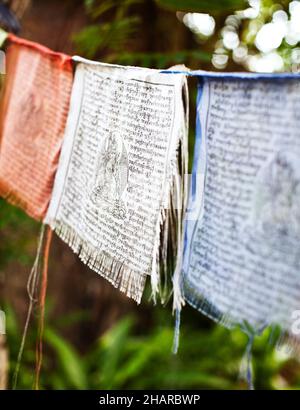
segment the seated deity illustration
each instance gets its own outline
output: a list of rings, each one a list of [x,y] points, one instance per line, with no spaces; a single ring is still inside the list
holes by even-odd
[[[96,170],[95,179],[90,194],[90,198],[93,204],[100,209],[104,209],[116,217],[122,219],[126,217],[126,207],[122,196],[126,188],[128,181],[128,167],[127,152],[124,144],[119,134],[111,132],[101,145]]]
[[[249,245],[258,249],[264,247],[268,247],[279,252],[287,255],[296,254],[300,257],[300,173],[300,165],[296,155],[289,153],[277,153],[265,167],[259,172],[253,198],[253,212],[250,219],[247,224],[247,230],[252,230],[251,238],[252,246],[249,239]]]

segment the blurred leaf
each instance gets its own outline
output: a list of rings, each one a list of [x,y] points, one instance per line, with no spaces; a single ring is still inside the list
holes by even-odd
[[[122,363],[122,367],[119,371],[116,378],[117,385],[121,386],[131,378],[136,377],[140,374],[150,361],[155,360],[155,358],[165,355],[170,356],[171,354],[171,350],[173,335],[168,329],[164,329],[164,330],[160,332],[137,349],[127,360]]]
[[[198,12],[205,12],[213,15],[221,12],[225,12],[242,9],[248,5],[248,1],[244,0],[221,0],[217,1],[203,0],[156,0],[158,5],[175,11]]]
[[[57,317],[53,319],[53,323],[54,322],[56,327],[64,328],[64,329],[68,327],[74,326],[74,324],[81,323],[88,321],[90,317],[90,312],[86,311],[74,311],[61,317]]]
[[[118,323],[103,336],[100,340],[101,345],[103,349],[102,363],[101,370],[101,376],[102,386],[105,388],[112,388],[114,385],[114,380],[117,373],[119,369],[119,360],[122,354],[122,351],[125,346],[133,324],[133,319],[129,317],[122,320]]]
[[[0,198],[0,229],[1,233],[0,250],[0,268],[10,261],[12,260],[17,261],[25,265],[27,265],[31,263],[33,256],[31,249],[31,245],[33,245],[33,251],[36,245],[36,239],[38,236],[38,223],[29,217],[20,209],[7,203],[7,202]],[[36,233],[36,238],[33,237]]]
[[[14,311],[10,305],[9,304],[5,304],[5,308],[4,309],[6,317],[6,333],[9,335],[13,335],[19,337],[20,337],[20,330],[16,315]]]
[[[125,14],[129,7],[135,4],[141,3],[144,1],[142,0],[104,0],[106,1],[101,1],[100,4],[95,5],[95,1],[93,1],[93,4],[88,6],[88,10],[89,10],[92,17],[95,18],[99,17],[104,14],[108,11],[114,9],[118,10],[117,11],[117,17],[119,18]]]
[[[152,67],[162,69],[168,68],[169,66],[177,64],[184,64],[187,60],[187,59],[191,60],[192,59],[196,62],[209,62],[211,58],[210,54],[204,51],[200,50],[183,50],[179,52],[165,53],[121,53],[117,55],[111,54],[107,59],[107,61],[111,62],[113,61],[119,64],[130,65],[139,65],[145,67]]]
[[[125,18],[119,21],[115,21],[110,23],[105,23],[97,25],[92,25],[88,26],[75,35],[74,35],[73,39],[79,52],[85,55],[86,57],[91,58],[99,51],[103,51],[107,48],[117,51],[121,49],[125,42],[136,32],[139,21],[139,17],[131,17]]]
[[[65,340],[58,335],[55,331],[48,327],[45,331],[44,336],[45,341],[55,350],[58,359],[65,376],[69,382],[71,387],[79,389],[86,389],[88,385],[87,382],[85,370],[83,363],[80,357],[71,345]]]

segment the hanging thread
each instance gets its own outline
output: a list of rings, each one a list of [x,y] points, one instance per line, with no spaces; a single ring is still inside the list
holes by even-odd
[[[40,372],[41,372],[43,351],[43,339],[44,327],[45,305],[46,297],[48,281],[48,267],[50,247],[52,238],[52,231],[50,227],[47,227],[47,233],[44,254],[43,268],[41,282],[40,297],[39,304],[40,310],[38,331],[38,335],[36,349],[36,365],[35,386],[35,390],[39,390]]]
[[[21,343],[18,354],[16,366],[13,377],[12,385],[12,389],[16,389],[17,385],[18,377],[22,359],[27,335],[31,316],[34,305],[37,300],[35,296],[38,284],[39,274],[39,269],[40,259],[42,251],[43,240],[44,240],[45,227],[43,224],[41,227],[38,243],[37,251],[33,266],[29,275],[27,283],[27,290],[29,298],[29,305],[26,317],[25,324],[22,336]]]
[[[179,346],[180,331],[181,315],[181,311],[180,309],[176,309],[175,314],[175,326],[174,333],[173,346],[172,350],[173,354],[177,354]]]
[[[254,340],[254,336],[253,333],[250,337],[249,335],[249,340],[246,348],[247,366],[246,378],[248,387],[248,390],[254,390],[253,376],[252,371],[252,351]]]

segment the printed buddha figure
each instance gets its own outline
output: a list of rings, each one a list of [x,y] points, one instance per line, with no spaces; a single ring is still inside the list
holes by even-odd
[[[103,206],[107,209],[107,204],[113,214],[119,214],[123,213],[124,204],[121,198],[127,183],[127,156],[125,148],[121,138],[117,133],[110,133],[101,148],[101,153],[99,157],[94,185],[93,186],[91,194],[91,199],[94,205]]]

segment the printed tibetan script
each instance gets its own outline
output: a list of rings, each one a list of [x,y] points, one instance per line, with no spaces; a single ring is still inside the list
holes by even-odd
[[[202,95],[198,109],[200,149],[197,167],[198,195],[191,195],[189,208],[197,212],[186,222],[187,244],[184,259],[184,290],[186,299],[197,308],[213,318],[228,325],[246,322],[256,329],[272,323],[279,324],[286,329],[290,329],[293,312],[300,308],[300,114],[300,82],[296,80],[233,80],[207,79],[200,91]]]
[[[78,63],[69,119],[52,201],[48,213],[47,220],[57,232],[79,255],[82,260],[125,293],[139,302],[143,291],[146,276],[152,274],[153,269],[158,270],[157,263],[162,208],[166,199],[169,195],[174,169],[173,163],[177,156],[177,150],[182,133],[183,119],[182,86],[184,77],[159,73],[153,70],[133,69],[84,63]]]

